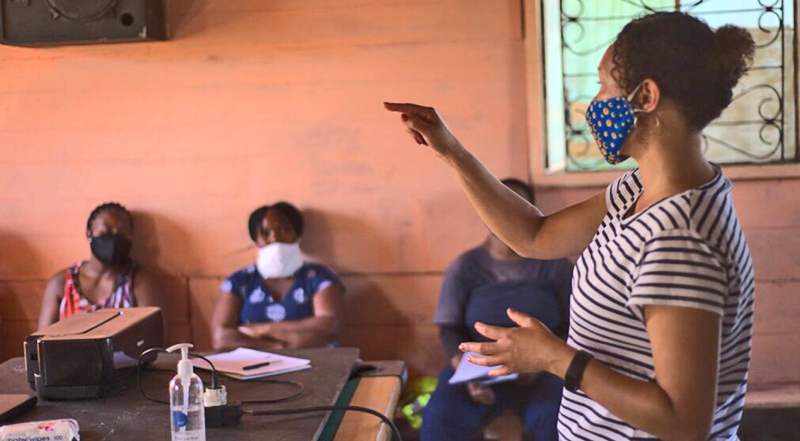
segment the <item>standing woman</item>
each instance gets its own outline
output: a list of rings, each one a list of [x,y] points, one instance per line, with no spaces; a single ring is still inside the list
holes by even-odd
[[[731,182],[722,176],[720,168],[703,158],[701,131],[729,105],[735,85],[753,60],[754,44],[746,30],[728,25],[713,32],[704,22],[681,12],[662,12],[641,17],[626,25],[599,65],[600,90],[587,110],[587,120],[603,156],[612,164],[631,156],[640,164],[591,199],[547,216],[505,187],[459,143],[433,109],[409,104],[385,104],[388,110],[400,112],[407,129],[419,144],[430,145],[452,168],[468,196],[488,227],[521,256],[548,260],[581,253],[573,274],[569,338],[565,344],[532,318],[511,310],[507,313],[520,327],[500,328],[477,324],[476,329],[495,343],[462,343],[460,350],[482,353],[473,362],[494,367],[493,374],[546,371],[565,379],[565,388],[557,427],[561,440],[623,440],[660,438],[666,440],[734,440],[742,413],[750,356],[754,285],[752,262],[730,198]]]
[[[60,271],[51,278],[45,289],[39,320],[39,329],[78,313],[84,313],[106,308],[123,308],[139,306],[157,306],[163,308],[163,298],[157,290],[157,285],[152,274],[139,266],[129,255],[132,246],[133,218],[130,212],[123,206],[114,202],[108,202],[96,207],[91,213],[87,221],[86,234],[91,252],[89,260],[78,262],[66,269]]]

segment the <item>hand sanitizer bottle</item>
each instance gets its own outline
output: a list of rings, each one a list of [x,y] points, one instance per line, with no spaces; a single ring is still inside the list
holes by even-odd
[[[181,349],[181,358],[177,366],[178,373],[170,382],[171,437],[172,441],[206,441],[203,396],[204,387],[201,379],[193,373],[193,364],[189,361],[188,352],[193,346],[187,343],[173,345],[166,351],[171,352]]]

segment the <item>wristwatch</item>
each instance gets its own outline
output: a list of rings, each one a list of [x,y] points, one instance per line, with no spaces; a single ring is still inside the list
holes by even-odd
[[[565,374],[565,382],[564,387],[571,392],[576,392],[579,388],[584,372],[590,360],[594,358],[591,354],[583,350],[579,350],[573,358]]]

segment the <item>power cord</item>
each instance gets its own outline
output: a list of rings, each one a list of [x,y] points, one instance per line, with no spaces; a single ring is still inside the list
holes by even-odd
[[[266,400],[247,400],[239,402],[242,404],[274,404],[286,402],[294,400],[300,397],[303,393],[305,389],[304,384],[296,381],[288,380],[262,379],[256,379],[252,380],[238,380],[241,381],[256,381],[262,383],[271,384],[290,385],[296,387],[296,392],[290,396]]]
[[[294,400],[301,396],[305,390],[305,386],[300,382],[289,380],[263,379],[247,380],[234,380],[235,381],[256,381],[261,383],[293,386],[296,391],[291,395],[274,399],[256,400],[246,400],[239,403],[241,404],[274,404],[286,402]],[[152,397],[145,392],[141,379],[141,373],[143,369],[142,359],[152,353],[168,353],[163,348],[153,348],[145,351],[140,355],[137,365],[137,383],[141,394],[148,400],[156,403],[169,405],[169,402]],[[221,388],[217,372],[212,362],[205,357],[199,354],[189,353],[189,355],[205,360],[211,367],[212,373],[211,389],[217,390]],[[166,372],[174,375],[176,372],[170,369],[148,368],[144,369],[160,372]]]
[[[220,427],[238,425],[242,414],[254,416],[273,416],[336,411],[352,411],[366,413],[379,418],[390,427],[397,441],[403,441],[400,431],[391,419],[379,412],[366,407],[356,406],[318,406],[302,408],[278,410],[264,410],[242,409],[240,404],[274,404],[291,401],[297,398],[303,393],[305,388],[302,383],[290,380],[258,379],[254,380],[262,383],[291,385],[297,387],[297,392],[290,396],[277,399],[263,400],[247,400],[240,403],[228,405],[224,402],[222,406],[206,407],[206,427]],[[142,352],[138,358],[137,365],[137,382],[140,393],[148,400],[156,403],[168,405],[171,403],[149,396],[145,391],[141,380],[142,362],[143,358],[153,353],[168,353],[164,348],[152,348]],[[220,390],[219,378],[216,368],[210,360],[199,354],[189,352],[189,356],[202,359],[211,367],[212,374],[211,389]],[[152,369],[161,372],[175,372],[167,369]]]
[[[138,387],[141,393],[147,400],[161,404],[169,405],[169,402],[150,397],[144,390],[141,379],[141,373],[143,364],[142,361],[147,355],[154,353],[168,353],[164,348],[151,348],[142,352],[138,358],[137,363],[137,381]],[[215,367],[211,361],[202,355],[191,352],[187,354],[192,357],[199,358],[208,363],[211,368],[211,385],[210,389],[216,390],[220,390],[221,388],[219,384],[219,377]],[[175,372],[168,370],[160,370],[158,371]]]
[[[279,410],[262,410],[242,409],[243,414],[254,416],[269,416],[288,415],[306,413],[337,411],[353,411],[365,413],[378,417],[391,428],[393,434],[397,441],[403,441],[400,431],[391,419],[379,412],[366,407],[356,406],[316,406],[304,408]]]

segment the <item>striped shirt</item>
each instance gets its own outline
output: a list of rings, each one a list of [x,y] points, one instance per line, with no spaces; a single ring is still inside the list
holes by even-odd
[[[655,377],[650,340],[644,322],[644,306],[649,305],[672,305],[706,310],[720,315],[722,325],[717,399],[710,440],[737,440],[736,434],[743,410],[751,348],[754,288],[754,273],[748,248],[731,200],[731,184],[718,169],[713,180],[699,187],[664,199],[637,213],[624,217],[642,192],[642,181],[638,169],[628,172],[609,186],[606,192],[607,212],[591,243],[578,260],[573,273],[573,291],[570,308],[571,314],[568,343],[573,347],[590,352],[600,361],[619,372],[641,380],[654,381]],[[573,393],[564,390],[557,428],[561,440],[620,440],[653,439],[653,435],[631,426],[579,391]]]

